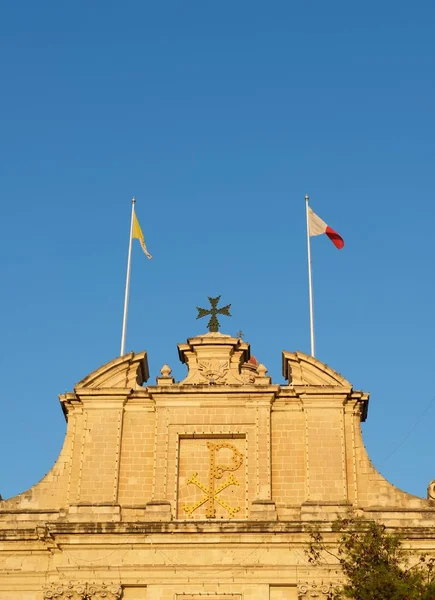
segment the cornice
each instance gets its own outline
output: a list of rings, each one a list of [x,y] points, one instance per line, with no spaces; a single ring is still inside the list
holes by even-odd
[[[78,536],[83,541],[76,540],[74,544],[87,544],[104,543],[101,538],[105,538],[112,543],[115,535],[119,544],[147,543],[143,536],[152,535],[168,534],[172,540],[174,534],[185,535],[199,534],[198,542],[205,542],[205,535],[211,535],[214,540],[216,534],[234,535],[245,534],[269,534],[273,536],[291,534],[307,535],[307,525],[311,526],[317,521],[221,521],[212,523],[201,521],[177,521],[165,522],[161,521],[96,523],[92,522],[65,522],[51,523],[46,527],[50,539],[58,544],[68,543],[63,537]],[[435,527],[428,525],[397,526],[388,523],[388,511],[384,510],[386,527],[390,530],[402,533],[411,539],[435,539]],[[43,550],[41,537],[36,528],[0,530],[0,541],[5,542],[34,541],[39,549]],[[327,521],[323,520],[317,522],[321,527],[322,533],[333,535],[337,534],[334,527],[335,519]],[[413,512],[424,513],[431,517],[435,524],[435,509],[422,509]]]

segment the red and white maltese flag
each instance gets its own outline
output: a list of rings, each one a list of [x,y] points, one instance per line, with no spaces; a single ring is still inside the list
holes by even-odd
[[[329,226],[308,206],[309,236],[315,236],[323,234],[326,234],[333,243],[338,249],[342,249],[344,246],[344,241],[342,237],[334,230]]]

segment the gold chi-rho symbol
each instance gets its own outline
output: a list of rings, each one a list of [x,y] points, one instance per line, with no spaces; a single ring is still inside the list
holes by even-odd
[[[207,442],[207,446],[210,454],[209,481],[209,486],[207,487],[198,480],[198,472],[194,473],[187,483],[196,485],[204,494],[195,504],[183,506],[184,510],[190,517],[197,508],[208,502],[206,513],[207,518],[216,518],[216,510],[215,503],[217,503],[225,509],[232,518],[240,509],[240,506],[232,507],[224,500],[218,496],[223,490],[233,485],[240,485],[231,472],[226,480],[216,487],[215,480],[221,480],[225,472],[236,471],[241,465],[243,461],[243,456],[235,446],[227,442],[223,442],[217,443]],[[232,450],[232,457],[229,464],[219,464],[217,461],[217,454],[221,448],[226,448]]]

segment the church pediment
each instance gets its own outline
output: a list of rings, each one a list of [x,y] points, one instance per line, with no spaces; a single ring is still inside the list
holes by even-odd
[[[147,358],[147,354],[145,351],[140,353],[129,353],[110,361],[81,380],[75,387],[77,389],[127,388],[134,389],[140,388],[149,379],[149,374]]]
[[[301,352],[296,352],[292,353],[284,351],[282,355],[282,364],[283,376],[293,386],[330,386],[352,388],[351,383],[334,370],[324,363],[311,356],[305,354]]]

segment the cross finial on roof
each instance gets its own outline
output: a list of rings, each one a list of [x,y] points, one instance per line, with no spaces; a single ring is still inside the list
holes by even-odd
[[[216,316],[219,314],[231,317],[229,310],[232,304],[229,304],[221,308],[217,307],[221,296],[219,296],[214,298],[208,297],[211,307],[210,309],[206,309],[197,307],[198,312],[197,319],[201,318],[207,315],[211,315],[210,319],[207,326],[210,332],[219,332],[219,322]]]

